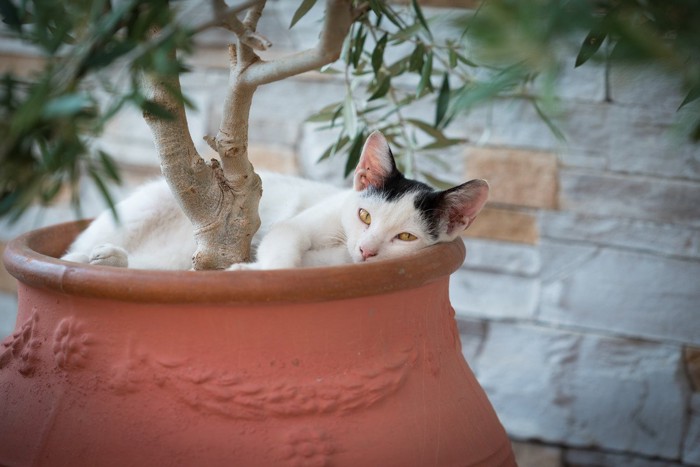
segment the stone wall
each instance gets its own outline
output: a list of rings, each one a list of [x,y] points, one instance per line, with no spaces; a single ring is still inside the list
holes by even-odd
[[[700,148],[673,136],[671,129],[682,97],[674,92],[676,79],[656,69],[613,68],[610,78],[610,101],[606,100],[604,69],[591,64],[567,73],[560,85],[560,124],[568,140],[559,142],[527,102],[499,102],[478,109],[453,124],[451,132],[475,142],[448,154],[455,178],[487,178],[492,186],[491,202],[465,237],[468,253],[464,266],[453,276],[451,298],[457,313],[465,355],[514,440],[539,442],[543,447],[534,456],[518,447],[523,465],[634,466],[646,467],[700,465],[700,156]],[[254,99],[250,135],[250,152],[256,167],[295,172],[313,178],[340,180],[342,161],[315,162],[331,138],[303,122],[313,112],[343,95],[343,83],[311,73],[260,88]],[[216,132],[227,75],[223,34],[212,33],[203,38],[192,62],[194,71],[183,78],[183,86],[198,107],[190,113],[192,134],[197,138]],[[136,112],[123,112],[100,143],[119,158],[128,179],[124,191],[157,172],[157,162],[147,127]],[[273,2],[259,27],[274,43],[272,55],[312,45],[318,34],[313,12],[291,31],[286,28],[293,6],[290,2]],[[0,242],[34,226],[72,219],[71,211],[62,204],[40,215],[32,214],[18,224],[0,228]],[[0,335],[10,333],[15,305],[13,280],[0,272]],[[3,41],[4,66],[34,67],[31,54]],[[89,186],[85,186],[86,216],[103,208]],[[200,151],[210,154],[202,141]]]

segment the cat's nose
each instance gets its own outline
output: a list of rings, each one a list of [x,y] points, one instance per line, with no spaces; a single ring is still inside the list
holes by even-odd
[[[366,247],[360,247],[359,249],[361,254],[363,258],[363,260],[367,260],[368,258],[373,257],[377,255],[377,251],[373,249]]]

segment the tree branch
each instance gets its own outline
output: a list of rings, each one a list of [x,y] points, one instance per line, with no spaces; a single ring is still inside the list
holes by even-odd
[[[193,28],[191,32],[195,35],[213,27],[220,27],[223,22],[227,21],[230,17],[234,17],[239,13],[247,9],[264,2],[264,0],[247,0],[233,7],[228,7],[223,0],[213,0],[212,9],[215,13],[213,18]],[[223,8],[219,9],[219,4],[223,4]]]
[[[189,132],[183,101],[180,96],[181,89],[178,75],[168,77],[149,75],[146,79],[151,95],[150,99],[170,113],[173,118],[165,119],[149,114],[143,114],[152,131],[161,163],[161,170],[174,196],[193,226],[197,249],[193,256],[193,269],[223,269],[234,263],[251,261],[251,241],[260,224],[258,213],[258,205],[262,192],[260,179],[253,171],[243,147],[243,159],[235,159],[235,163],[228,162],[240,149],[239,145],[218,148],[224,165],[213,159],[208,165],[196,151]],[[245,113],[246,126],[245,135],[247,143],[247,113]]]
[[[246,27],[253,31],[257,31],[257,25],[262,13],[266,3],[266,0],[259,2],[251,8],[249,9],[243,22]]]
[[[255,26],[251,27],[246,23],[240,21],[235,14],[227,14],[227,6],[224,0],[212,0],[215,17],[220,17],[219,26],[223,27],[233,32],[237,37],[239,41],[248,46],[254,50],[265,50],[272,45],[268,39],[261,35],[255,32]],[[261,11],[265,1],[259,0],[255,2],[251,2],[253,7],[248,13],[246,19],[250,16],[252,11],[257,10]]]
[[[353,8],[351,0],[327,0],[325,17],[319,43],[315,48],[267,62],[259,61],[250,66],[243,78],[248,85],[257,86],[280,80],[292,76],[319,68],[334,61],[339,57],[343,43],[352,23],[362,11]]]
[[[260,224],[258,206],[262,193],[261,183],[248,158],[248,124],[253,95],[258,86],[320,67],[337,59],[350,26],[358,14],[350,0],[327,0],[325,18],[319,44],[314,49],[270,62],[262,62],[254,51],[268,46],[269,42],[255,31],[265,5],[265,0],[259,0],[251,7],[242,22],[228,9],[224,0],[211,0],[219,24],[234,32],[238,39],[238,44],[229,46],[230,66],[230,85],[225,98],[222,120],[216,138],[206,137],[207,142],[220,156],[221,162],[213,160],[207,165],[197,153],[188,131],[183,101],[179,99],[180,87],[179,78],[150,78],[154,101],[172,113],[175,118],[164,120],[146,116],[155,138],[163,173],[180,205],[194,226],[197,249],[193,258],[193,268],[198,269],[222,269],[234,263],[251,261],[251,241]]]

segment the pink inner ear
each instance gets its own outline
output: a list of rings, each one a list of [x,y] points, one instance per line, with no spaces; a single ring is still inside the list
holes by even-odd
[[[488,183],[484,180],[475,179],[450,190],[446,194],[445,201],[447,205],[447,233],[452,234],[467,229],[477,216],[487,201],[489,189]]]
[[[391,152],[385,137],[379,132],[375,131],[368,137],[363,148],[354,176],[354,189],[360,192],[370,186],[380,187],[384,181],[392,172],[394,167]]]

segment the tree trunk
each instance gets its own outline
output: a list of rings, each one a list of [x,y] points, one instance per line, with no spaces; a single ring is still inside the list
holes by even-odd
[[[236,46],[228,46],[231,61],[229,87],[225,101],[222,121],[217,136],[204,138],[221,158],[206,163],[197,152],[189,132],[183,103],[179,96],[181,90],[178,78],[147,77],[153,101],[170,112],[174,119],[160,119],[153,115],[145,115],[154,137],[161,164],[161,170],[180,206],[193,224],[197,246],[193,259],[193,269],[223,269],[234,263],[251,261],[251,239],[260,225],[258,206],[262,193],[261,182],[248,158],[248,124],[253,95],[258,86],[318,68],[337,59],[351,24],[362,11],[353,9],[351,0],[327,0],[325,19],[319,43],[315,48],[269,62],[262,61],[255,51],[267,48],[270,44],[264,37],[256,33],[257,23],[264,9],[265,1],[260,1],[249,10],[244,21],[238,20],[234,14],[221,14],[227,8],[223,0],[213,0],[215,14],[222,18],[218,25],[232,31],[238,39]]]

